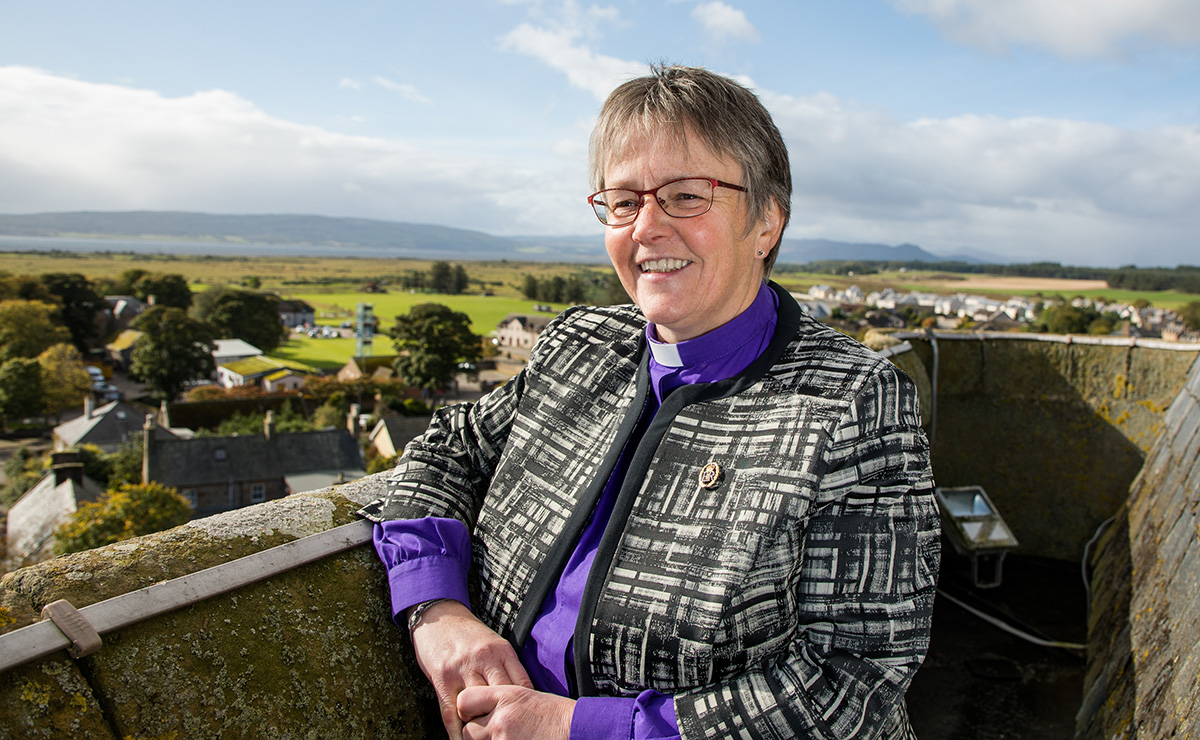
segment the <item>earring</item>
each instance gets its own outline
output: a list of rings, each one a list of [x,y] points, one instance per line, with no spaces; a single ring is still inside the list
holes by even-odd
[[[766,253],[762,250],[758,250],[757,252],[757,256],[760,257],[764,256],[765,254]]]

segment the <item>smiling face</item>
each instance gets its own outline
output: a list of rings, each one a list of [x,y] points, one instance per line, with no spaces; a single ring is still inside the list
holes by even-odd
[[[659,340],[672,343],[695,338],[732,320],[752,303],[764,276],[764,258],[778,240],[782,226],[779,208],[772,203],[763,220],[747,229],[744,197],[734,189],[716,188],[712,208],[703,215],[691,218],[673,218],[647,197],[634,223],[606,229],[606,249],[625,290],[656,328]],[[718,156],[692,135],[683,142],[663,135],[630,139],[623,148],[623,154],[604,168],[604,187],[645,191],[681,177],[712,178],[734,184],[743,184],[741,168],[729,158]]]

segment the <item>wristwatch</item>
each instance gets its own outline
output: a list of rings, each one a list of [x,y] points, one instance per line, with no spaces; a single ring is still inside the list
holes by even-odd
[[[413,607],[407,619],[407,628],[410,635],[422,618],[428,609],[438,603],[449,600],[445,598],[439,598],[420,603]]]

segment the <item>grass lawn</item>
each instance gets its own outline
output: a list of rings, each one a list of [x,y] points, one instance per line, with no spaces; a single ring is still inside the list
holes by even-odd
[[[354,355],[356,344],[355,339],[315,339],[302,334],[293,334],[286,343],[268,354],[273,357],[295,361],[326,370],[338,370]],[[391,339],[386,336],[376,336],[372,346],[374,355],[390,355],[395,353]]]
[[[499,322],[510,313],[533,313],[534,302],[525,299],[494,296],[464,295],[413,294],[397,291],[384,294],[366,294],[358,292],[319,293],[301,292],[288,292],[285,297],[307,301],[316,310],[318,323],[338,325],[348,320],[353,322],[359,302],[372,304],[381,331],[385,332],[394,323],[395,317],[406,313],[415,305],[426,303],[439,303],[470,316],[472,331],[483,336],[494,330]],[[552,306],[557,310],[565,308],[565,303]],[[312,340],[331,343],[339,340]]]

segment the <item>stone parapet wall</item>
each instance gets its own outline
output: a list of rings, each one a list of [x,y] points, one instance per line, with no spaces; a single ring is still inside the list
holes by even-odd
[[[1014,334],[975,336],[937,332],[936,414],[931,393],[935,372],[934,345],[925,334],[899,334],[913,345],[918,364],[902,355],[892,358],[916,380],[921,393],[922,413],[934,415],[928,427],[933,433],[933,465],[936,482],[943,486],[982,485],[1018,536],[1020,553],[1077,561],[1097,527],[1119,509],[1163,426],[1163,415],[1179,393],[1200,352],[1200,346],[1169,349],[1162,343],[1064,341],[1066,337]],[[880,336],[868,336],[867,343],[877,347],[890,341]]]
[[[1163,420],[1163,432],[1152,449],[1112,527],[1105,533],[1093,558],[1088,667],[1083,705],[1078,715],[1077,738],[1084,740],[1150,740],[1200,737],[1200,605],[1200,366],[1198,362]]]
[[[390,620],[384,572],[369,544],[106,635],[100,652],[74,661],[61,652],[0,675],[0,738],[291,738],[425,738],[427,726],[440,731],[435,700],[414,662],[406,635]],[[379,476],[320,493],[299,495],[196,521],[173,530],[50,561],[8,574],[0,582],[0,634],[37,622],[43,605],[65,598],[78,608],[353,521],[353,510],[381,492]]]

